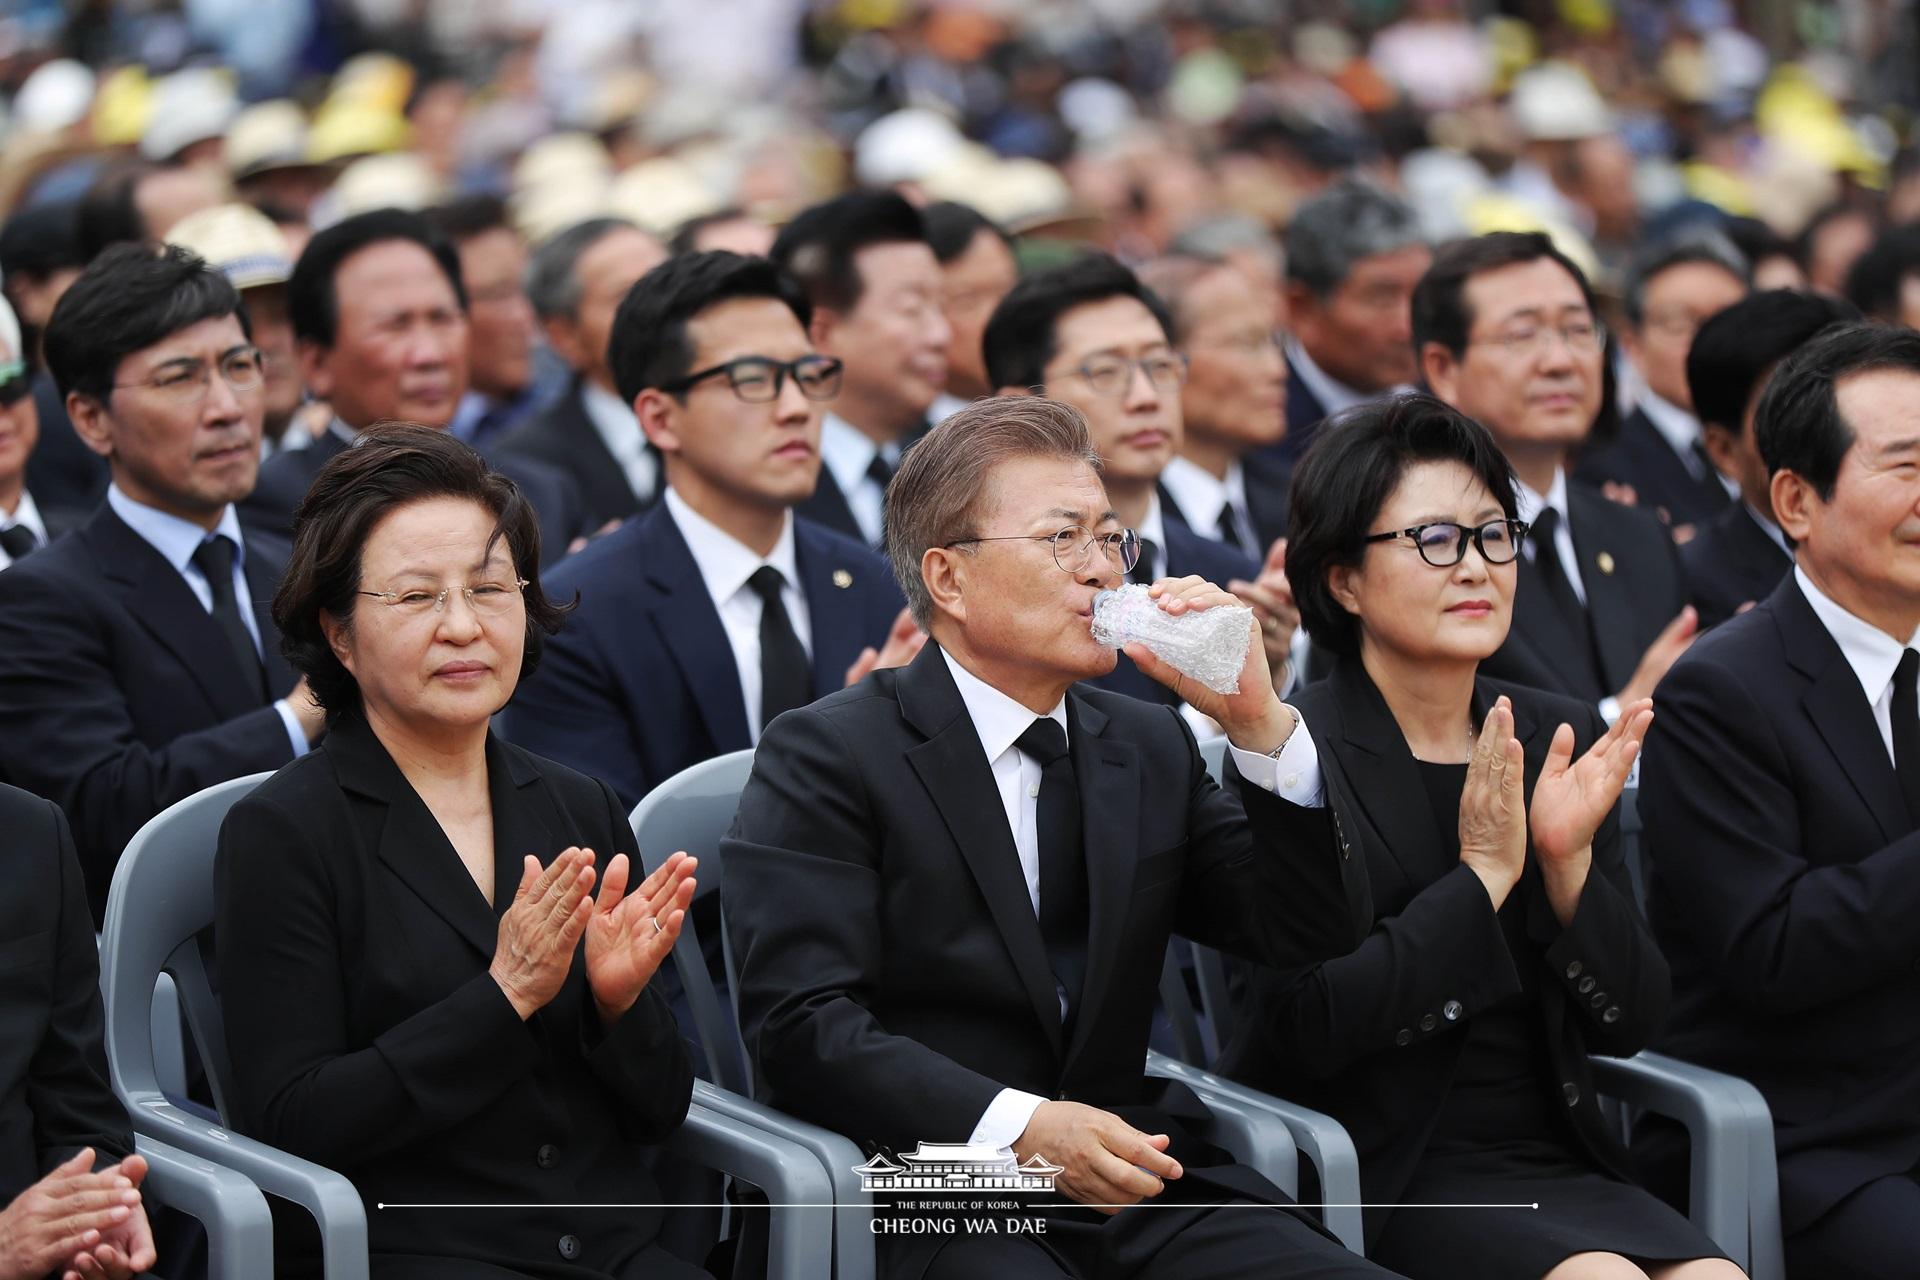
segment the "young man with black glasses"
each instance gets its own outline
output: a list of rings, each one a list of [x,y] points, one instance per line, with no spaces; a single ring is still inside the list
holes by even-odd
[[[546,580],[556,598],[581,601],[506,714],[509,734],[518,744],[608,781],[629,806],[674,773],[713,756],[752,746],[774,716],[848,684],[849,667],[864,675],[885,647],[889,666],[910,657],[919,633],[901,615],[903,600],[882,560],[862,543],[795,516],[793,508],[813,493],[820,470],[821,416],[841,387],[841,362],[816,352],[808,337],[809,303],[790,275],[766,260],[715,251],[672,258],[643,277],[621,302],[612,327],[608,361],[620,391],[663,461],[667,488],[662,503],[570,558]]]

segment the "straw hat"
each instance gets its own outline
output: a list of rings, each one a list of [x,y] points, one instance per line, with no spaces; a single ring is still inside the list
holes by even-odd
[[[249,205],[230,203],[197,212],[181,220],[167,232],[167,241],[193,252],[224,273],[237,290],[287,283],[293,266],[283,234],[269,218]]]

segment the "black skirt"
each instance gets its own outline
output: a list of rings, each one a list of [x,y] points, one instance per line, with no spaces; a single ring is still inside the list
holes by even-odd
[[[1521,991],[1470,1020],[1453,1081],[1420,1162],[1400,1199],[1403,1206],[1390,1211],[1369,1258],[1414,1280],[1449,1280],[1469,1274],[1479,1280],[1538,1280],[1572,1255],[1589,1252],[1613,1253],[1638,1261],[1669,1262],[1725,1256],[1702,1231],[1660,1199],[1606,1171],[1583,1150],[1560,1105],[1539,1015],[1538,959],[1525,933],[1522,904],[1517,893],[1505,902],[1497,915],[1521,978]],[[1456,819],[1465,766],[1420,764],[1434,816],[1457,850]]]

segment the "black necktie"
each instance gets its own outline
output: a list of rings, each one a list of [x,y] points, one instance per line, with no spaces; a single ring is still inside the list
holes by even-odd
[[[1141,538],[1139,557],[1134,567],[1127,573],[1129,583],[1150,584],[1154,581],[1157,563],[1157,546],[1152,540]]]
[[[884,453],[876,450],[866,469],[866,476],[876,483],[884,493],[890,483],[893,469],[886,460]]]
[[[1063,728],[1050,717],[1037,718],[1015,741],[1018,749],[1041,764],[1042,778],[1037,804],[1037,836],[1039,871],[1039,921],[1051,969],[1066,995],[1069,1025],[1079,1005],[1087,960],[1089,911],[1083,843],[1080,795]]]
[[[241,615],[233,584],[235,545],[228,536],[216,534],[200,544],[191,557],[193,563],[208,580],[213,602],[212,615],[225,634],[233,657],[243,675],[265,695],[265,679],[259,653]]]
[[[38,544],[34,531],[22,524],[15,524],[0,530],[0,550],[4,550],[11,560],[19,560],[36,549]]]
[[[1252,550],[1241,535],[1231,502],[1222,505],[1218,527],[1217,540],[1227,545],[1251,554]]]
[[[748,584],[761,599],[762,609],[759,632],[761,678],[761,725],[762,729],[782,712],[806,705],[812,701],[810,659],[793,628],[782,597],[785,580],[778,568],[763,564],[750,578]]]
[[[1920,674],[1920,653],[1911,648],[1904,650],[1894,675],[1890,717],[1894,750],[1895,769],[1906,800],[1910,821],[1920,828],[1920,699],[1916,695],[1916,676]]]
[[[1566,635],[1570,651],[1560,656],[1577,663],[1588,687],[1586,691],[1597,700],[1607,694],[1599,666],[1593,632],[1588,613],[1568,578],[1557,542],[1557,532],[1561,517],[1556,508],[1544,507],[1532,523],[1527,539],[1534,547],[1533,563],[1546,594],[1549,611],[1558,619]]]

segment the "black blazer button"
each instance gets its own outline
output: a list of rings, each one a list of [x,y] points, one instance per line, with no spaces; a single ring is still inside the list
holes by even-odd
[[[1402,1028],[1396,1033],[1395,1040],[1396,1044],[1403,1047],[1411,1043],[1412,1033],[1410,1029]]]
[[[1563,1093],[1566,1103],[1570,1107],[1577,1105],[1580,1097],[1580,1092],[1576,1083],[1570,1081],[1563,1083]]]
[[[1582,995],[1592,992],[1597,984],[1596,979],[1592,975],[1588,975],[1580,980],[1577,985],[1577,989]]]
[[[1607,994],[1603,991],[1596,991],[1590,998],[1590,1006],[1595,1009],[1599,1009],[1605,1006],[1607,999]]]
[[[559,1150],[554,1144],[542,1144],[536,1154],[536,1165],[543,1170],[553,1169],[559,1162]]]
[[[1447,1000],[1442,1008],[1442,1016],[1449,1021],[1457,1021],[1463,1013],[1463,1005],[1457,1000]]]
[[[1424,1032],[1428,1032],[1433,1031],[1437,1024],[1437,1020],[1434,1014],[1429,1013],[1422,1016],[1419,1021],[1420,1030]]]
[[[557,1245],[560,1256],[565,1260],[570,1261],[576,1260],[581,1254],[582,1246],[578,1237],[572,1234],[567,1234],[560,1238]]]
[[[1604,1024],[1611,1024],[1616,1022],[1622,1017],[1622,1010],[1617,1006],[1608,1007],[1603,1013],[1601,1019]]]
[[[1565,970],[1565,975],[1568,980],[1572,980],[1579,977],[1584,970],[1584,966],[1581,962],[1576,960],[1568,964]]]

